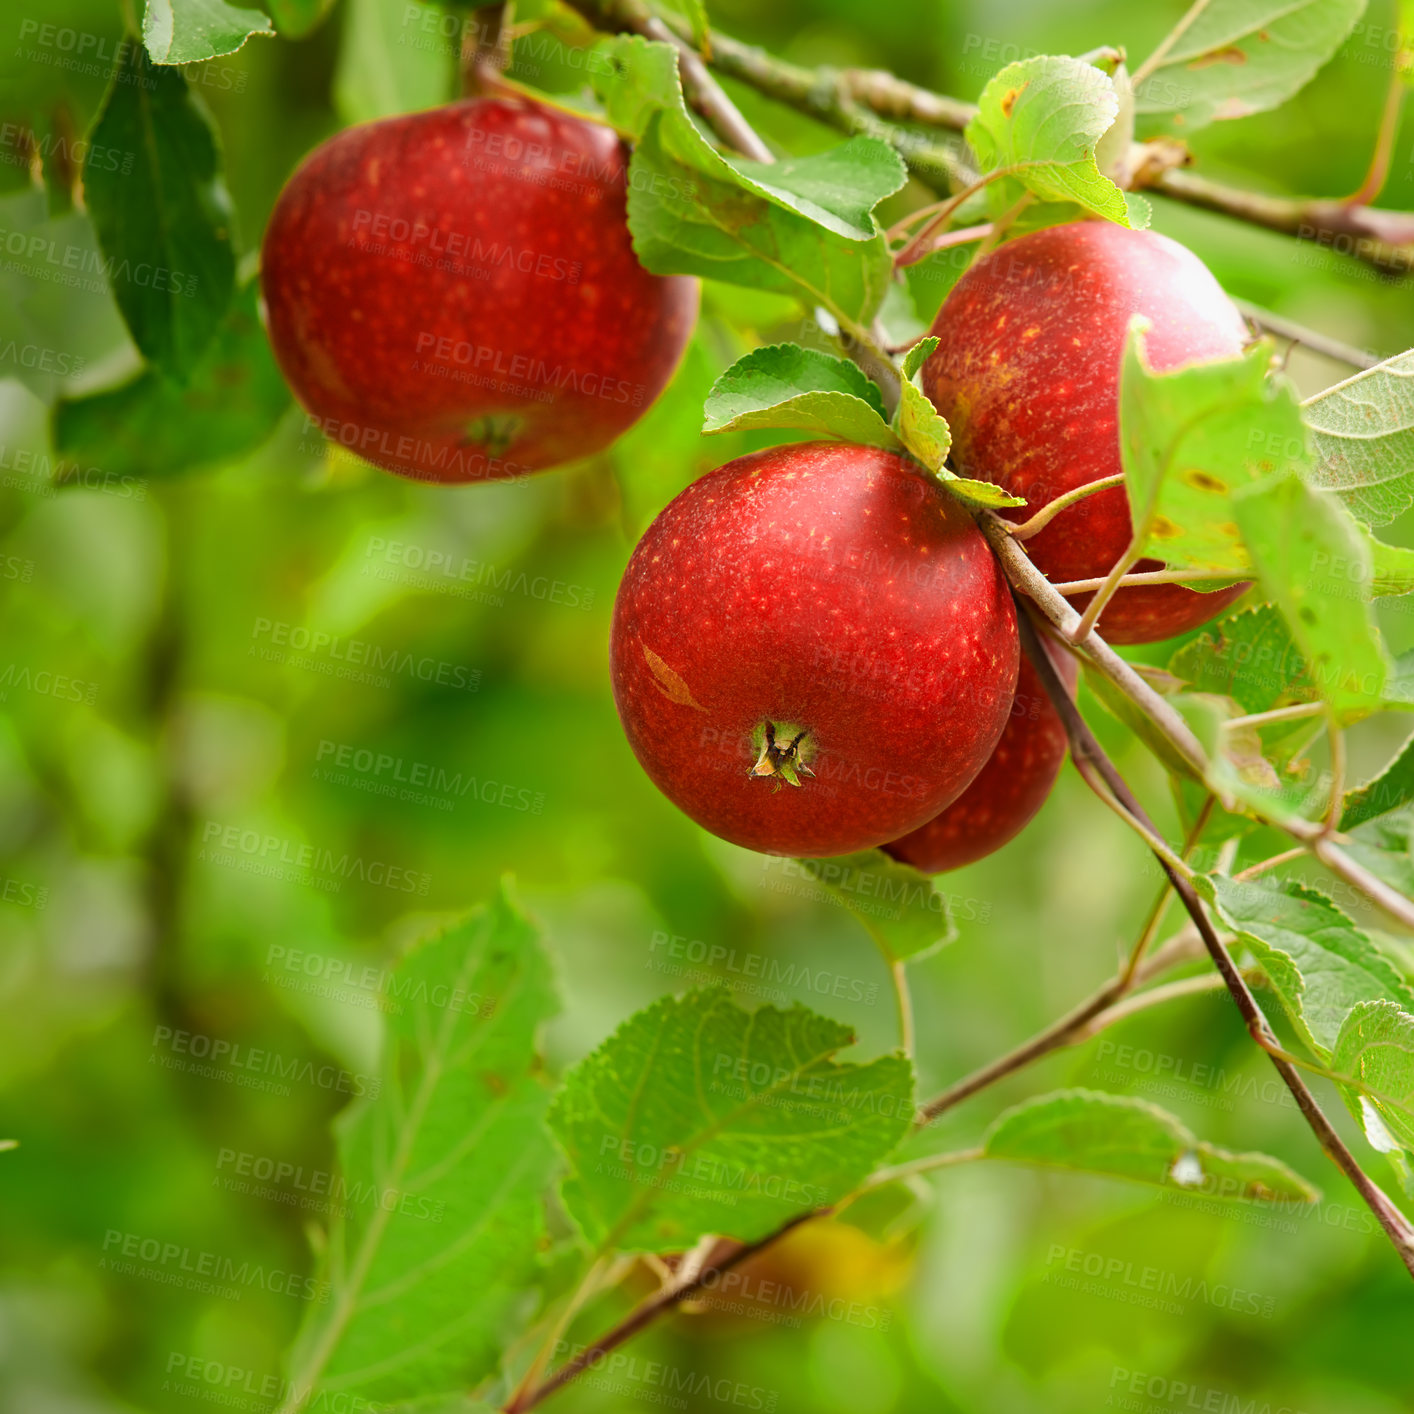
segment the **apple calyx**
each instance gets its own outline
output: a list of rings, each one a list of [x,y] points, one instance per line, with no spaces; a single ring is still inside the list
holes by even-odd
[[[798,788],[802,786],[801,775],[814,777],[808,763],[815,753],[815,743],[808,729],[794,722],[776,722],[764,720],[753,729],[752,740],[758,758],[748,774],[753,777],[772,779],[777,790],[783,781]]]
[[[524,419],[513,413],[499,415],[488,414],[471,421],[466,427],[466,438],[470,443],[483,445],[487,454],[495,458],[502,458],[521,431]]]

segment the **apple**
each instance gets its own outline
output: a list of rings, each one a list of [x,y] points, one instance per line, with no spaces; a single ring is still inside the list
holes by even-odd
[[[1149,231],[1133,231],[1103,220],[1041,228],[1006,244],[970,267],[950,293],[930,330],[942,340],[922,371],[924,390],[952,426],[954,460],[966,476],[997,482],[1029,504],[1006,513],[1022,520],[1058,495],[1122,471],[1118,431],[1118,383],[1122,351],[1131,315],[1142,314],[1151,322],[1144,347],[1149,365],[1158,370],[1238,354],[1249,337],[1241,315],[1201,260],[1173,240]],[[1129,547],[1133,527],[1123,486],[1100,491],[1068,508],[1025,544],[1035,563],[1053,583],[1104,577]],[[1244,591],[1244,585],[1204,594],[1177,584],[1124,588],[1106,607],[1097,625],[1102,636],[1117,643],[1147,643],[1187,631],[1213,618]],[[1162,561],[1144,559],[1133,572],[1162,569]],[[1090,595],[1070,600],[1082,612]]]
[[[1023,656],[1010,716],[993,753],[966,790],[937,816],[908,834],[884,846],[886,852],[926,873],[940,873],[962,867],[995,852],[1021,832],[1042,807],[1056,781],[1068,748],[1065,728],[1030,662]],[[1075,661],[1062,650],[1046,648],[1069,692],[1074,693],[1078,672]]]
[[[886,1329],[893,1319],[888,1303],[906,1286],[914,1270],[917,1242],[913,1234],[884,1241],[844,1221],[814,1221],[799,1225],[781,1239],[725,1271],[717,1271],[682,1309],[692,1319],[693,1335],[732,1340],[772,1324],[802,1325],[808,1321],[845,1318],[864,1329]],[[648,1295],[661,1287],[660,1268],[642,1272]],[[668,1257],[667,1266],[680,1271],[683,1259]]]
[[[688,816],[724,839],[765,853],[816,856],[852,853],[899,837],[932,817],[961,793],[990,755],[1006,722],[1015,687],[1019,652],[1014,609],[997,561],[967,513],[915,464],[889,451],[847,444],[809,443],[777,447],[730,461],[686,488],[652,523],[631,557],[616,599],[611,636],[612,690],[629,743],[650,779]]]
[[[320,431],[365,459],[402,475],[443,483],[503,479],[590,455],[606,447],[646,411],[673,373],[692,330],[699,297],[694,279],[650,275],[636,260],[626,222],[628,150],[612,130],[516,97],[477,98],[347,129],[316,149],[292,176],[277,200],[262,250],[262,283],[271,342],[286,379]]]

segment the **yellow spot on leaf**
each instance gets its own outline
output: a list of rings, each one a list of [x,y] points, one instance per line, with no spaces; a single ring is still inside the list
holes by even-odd
[[[1009,89],[1002,97],[1000,106],[1003,116],[1009,118],[1012,113],[1015,103],[1027,85],[1023,84],[1016,88]]]
[[[1189,468],[1184,473],[1184,479],[1191,485],[1200,490],[1219,494],[1226,493],[1229,489],[1228,485],[1223,481],[1197,468]]]
[[[1192,70],[1202,69],[1219,63],[1238,64],[1246,64],[1248,57],[1245,52],[1234,44],[1200,55],[1187,66]]]

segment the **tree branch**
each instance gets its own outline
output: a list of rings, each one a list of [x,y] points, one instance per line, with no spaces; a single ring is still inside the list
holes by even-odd
[[[1078,647],[1091,663],[1139,707],[1179,755],[1202,777],[1206,776],[1209,764],[1204,749],[1179,713],[1093,631]],[[1330,871],[1362,892],[1367,898],[1404,927],[1414,931],[1414,901],[1407,899],[1344,852],[1323,823],[1294,816],[1260,814],[1263,821],[1303,843]],[[1081,617],[1038,570],[1010,532],[1009,524],[993,513],[984,511],[975,520],[993,547],[1012,586],[1029,597],[1068,640]]]
[[[901,121],[960,133],[975,114],[975,105],[928,91],[882,71],[812,69],[797,65],[713,31],[710,38],[712,68],[849,135],[866,131],[893,143],[916,176],[938,190],[954,190],[975,178],[962,155],[891,125]],[[1338,250],[1389,274],[1402,274],[1414,267],[1414,215],[1331,199],[1281,197],[1227,186],[1176,166],[1188,159],[1181,146],[1135,143],[1127,160],[1136,186],[1180,202]],[[622,9],[637,0],[568,0],[596,24],[632,28],[618,17]]]
[[[1412,1276],[1414,1272],[1414,1227],[1381,1189],[1363,1171],[1291,1062],[1269,1051],[1270,1058],[1323,1149],[1349,1179],[1369,1207]],[[1080,714],[1024,612],[1018,615],[1018,625],[1026,655],[1066,729],[1072,755],[1078,764],[1084,761],[1100,778],[1144,834],[1158,834],[1156,827],[1114,766]],[[1193,921],[1212,960],[1234,1000],[1254,1040],[1266,1050],[1278,1044],[1244,977],[1222,944],[1189,880],[1159,855],[1160,865]]]
[[[541,1383],[504,1406],[504,1414],[521,1414],[535,1407],[606,1354],[624,1343],[662,1314],[704,1290],[714,1279],[779,1240],[805,1222],[828,1215],[834,1208],[824,1208],[799,1214],[777,1230],[750,1244],[724,1243],[725,1251],[709,1260],[687,1281],[665,1287],[643,1302],[625,1319],[573,1356]]]
[[[857,100],[843,77],[832,71],[803,68],[714,31],[709,34],[710,67],[847,134],[877,137],[899,150],[913,174],[938,192],[949,192],[974,178],[953,149],[894,126],[866,103]],[[690,28],[682,17],[671,15],[654,17],[641,0],[565,0],[568,4],[600,29],[633,31],[654,39],[669,39],[691,52],[694,64],[705,73],[707,66],[690,43]],[[717,132],[739,151],[755,156],[728,136],[706,109],[693,100]]]
[[[1181,756],[1201,774],[1207,767],[1206,755],[1197,738],[1175,709],[1093,631],[1078,647],[1100,672],[1112,681],[1157,724]],[[1080,615],[1035,566],[1013,536],[1008,523],[989,511],[977,515],[977,524],[997,554],[1009,581],[1035,604],[1067,639],[1080,622]]]
[[[1300,345],[1333,360],[1361,370],[1372,368],[1382,361],[1379,356],[1355,347],[1242,299],[1233,298],[1233,302],[1251,323],[1292,343]]]

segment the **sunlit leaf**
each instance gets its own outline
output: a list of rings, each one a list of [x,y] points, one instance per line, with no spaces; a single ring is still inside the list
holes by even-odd
[[[395,996],[407,999],[389,1017],[378,1091],[355,1102],[337,1121],[342,1179],[361,1197],[335,1218],[320,1275],[331,1286],[328,1303],[313,1304],[291,1352],[291,1376],[296,1387],[347,1400],[452,1399],[497,1369],[508,1316],[538,1263],[544,1232],[542,1192],[549,1182],[554,1150],[543,1122],[549,1095],[537,1077],[537,1031],[556,1008],[545,954],[536,931],[504,893],[465,921],[416,946],[397,966]]]
[[[1147,205],[1140,197],[1131,205],[1119,187],[1100,171],[1096,163],[1096,147],[1119,113],[1119,100],[1111,78],[1084,60],[1062,56],[1037,56],[1007,65],[988,82],[980,97],[977,110],[965,133],[983,171],[1006,170],[1012,180],[1044,201],[1075,202],[1091,212],[1124,225],[1147,225]],[[995,184],[994,211],[1013,202],[1005,185]]]
[[[1059,1091],[1026,1101],[1003,1113],[988,1130],[982,1143],[984,1157],[1114,1177],[1165,1187],[1191,1188],[1217,1198],[1308,1203],[1318,1201],[1320,1192],[1278,1159],[1259,1153],[1233,1153],[1199,1140],[1174,1115],[1142,1099],[1082,1089]]]
[[[796,1006],[786,1012],[768,1005],[747,1013],[720,990],[701,990],[662,999],[625,1021],[599,1048],[569,1072],[551,1113],[552,1126],[572,1165],[562,1193],[570,1212],[594,1247],[655,1251],[687,1250],[706,1232],[752,1241],[799,1213],[830,1204],[856,1186],[898,1143],[911,1124],[912,1071],[907,1059],[895,1054],[862,1065],[833,1059],[855,1040],[851,1028]]]
[[[1212,903],[1221,921],[1238,935],[1239,943],[1252,953],[1305,1042],[1321,1057],[1329,1056],[1347,1012],[1359,1001],[1381,1000],[1414,1009],[1414,993],[1393,964],[1329,898],[1297,882],[1261,879],[1243,882],[1215,874],[1199,878],[1199,889]]]
[[[1301,89],[1335,53],[1365,9],[1365,0],[1199,0],[1184,17],[1182,32],[1165,41],[1162,60],[1135,89],[1139,114],[1167,114],[1175,132],[1183,133],[1216,120],[1237,118],[1277,107]]]
[[[143,42],[154,63],[168,65],[197,62],[232,53],[241,48],[250,36],[273,34],[270,18],[260,10],[233,5],[224,0],[146,0],[142,29]]]
[[[1358,519],[1375,526],[1388,524],[1414,504],[1414,352],[1410,350],[1356,375],[1307,400],[1302,407],[1315,456],[1313,483],[1338,494]]]

